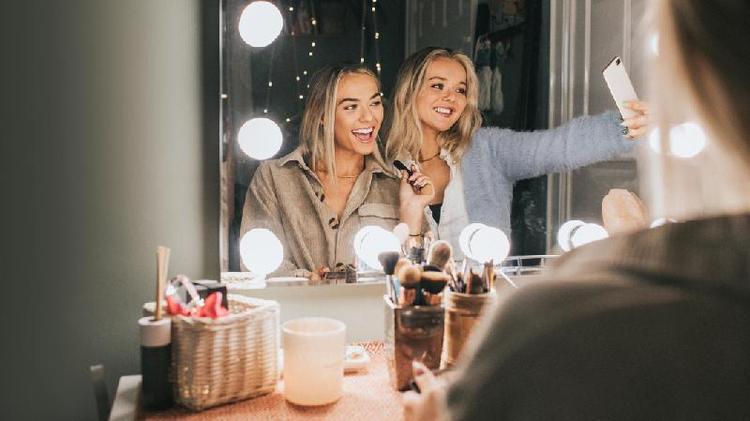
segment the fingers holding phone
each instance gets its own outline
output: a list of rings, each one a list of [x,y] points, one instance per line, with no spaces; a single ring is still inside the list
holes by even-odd
[[[632,112],[634,116],[623,119],[622,125],[628,129],[625,136],[630,139],[638,139],[644,136],[647,132],[652,123],[649,105],[642,101],[633,100],[624,102],[624,106]]]

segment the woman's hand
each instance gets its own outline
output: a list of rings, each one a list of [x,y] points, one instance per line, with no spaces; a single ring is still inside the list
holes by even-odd
[[[630,139],[638,139],[646,134],[651,124],[650,111],[649,105],[647,103],[640,101],[627,101],[625,105],[628,109],[632,110],[636,115],[632,117],[624,119],[622,125],[629,130],[625,136]]]
[[[434,197],[435,191],[430,178],[421,173],[416,165],[412,165],[412,174],[410,177],[406,171],[401,171],[401,183],[399,192],[401,221],[408,225],[411,233],[417,233],[421,231],[424,213],[424,209]]]
[[[446,384],[441,380],[435,377],[431,371],[421,363],[414,361],[412,366],[415,380],[420,390],[420,394],[410,391],[403,394],[404,418],[405,421],[437,421],[447,419],[447,411],[445,394],[446,388]]]

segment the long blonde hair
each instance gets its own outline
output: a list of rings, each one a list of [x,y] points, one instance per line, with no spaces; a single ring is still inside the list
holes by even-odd
[[[454,60],[463,66],[467,79],[467,105],[456,123],[448,130],[439,134],[437,140],[441,147],[449,151],[453,159],[458,163],[470,144],[472,136],[481,125],[481,114],[478,108],[478,80],[471,60],[463,53],[443,48],[429,47],[414,53],[404,61],[399,71],[394,91],[392,111],[389,119],[391,123],[386,142],[386,156],[390,159],[407,156],[417,160],[423,141],[421,123],[416,104],[416,99],[425,81],[426,68],[437,58],[446,58]]]
[[[334,66],[326,66],[315,72],[310,81],[310,87],[300,127],[300,147],[304,160],[313,171],[323,171],[336,176],[335,159],[335,137],[334,133],[336,108],[336,101],[338,84],[345,75],[352,74],[362,74],[371,76],[375,81],[380,91],[380,81],[374,73],[366,67],[358,65],[338,65]],[[377,161],[383,165],[383,160],[377,148],[375,147],[374,156]],[[320,168],[321,163],[325,168]]]
[[[669,156],[671,142],[661,142],[662,153],[656,158],[650,185],[657,206],[665,216],[687,219],[714,214],[750,211],[750,81],[746,75],[750,65],[750,32],[746,29],[750,18],[750,3],[746,0],[660,0],[657,11],[660,46],[660,53],[653,67],[657,75],[655,79],[656,111],[659,116],[661,139],[667,139],[672,126],[689,118],[697,117],[707,131],[709,142],[701,154],[691,159],[680,159]]]

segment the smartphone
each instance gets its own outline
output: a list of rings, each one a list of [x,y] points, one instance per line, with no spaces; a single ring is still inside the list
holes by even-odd
[[[627,73],[623,62],[621,58],[618,56],[613,58],[611,62],[606,66],[602,73],[614,100],[622,117],[627,118],[634,117],[636,114],[624,105],[625,101],[638,100],[638,97]]]

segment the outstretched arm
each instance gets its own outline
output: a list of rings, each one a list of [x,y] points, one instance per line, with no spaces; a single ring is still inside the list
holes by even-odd
[[[479,131],[475,140],[486,148],[508,178],[514,180],[529,178],[553,172],[567,171],[597,162],[609,159],[632,148],[631,137],[637,137],[643,134],[648,123],[648,117],[643,103],[636,103],[631,106],[640,115],[623,123],[628,126],[622,125],[618,113],[608,112],[593,117],[580,117],[554,129],[530,132],[516,132],[511,130],[495,128],[487,128]]]

